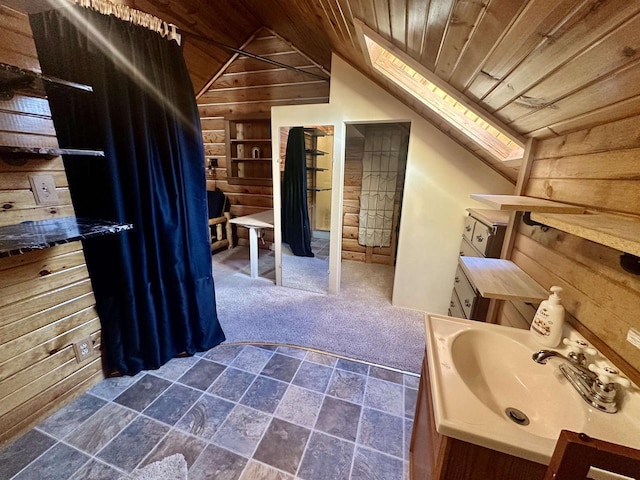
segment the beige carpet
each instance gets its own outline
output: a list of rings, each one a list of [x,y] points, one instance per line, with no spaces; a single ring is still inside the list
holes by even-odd
[[[297,289],[274,286],[275,272],[273,253],[264,250],[260,251],[259,271],[262,278],[250,279],[248,247],[237,247],[214,255],[213,273],[215,282],[218,316],[228,342],[262,342],[294,345],[322,350],[326,352],[415,373],[419,372],[425,346],[424,313],[392,306],[391,299],[394,268],[387,266],[348,261],[342,261],[342,284],[340,295],[326,295]]]

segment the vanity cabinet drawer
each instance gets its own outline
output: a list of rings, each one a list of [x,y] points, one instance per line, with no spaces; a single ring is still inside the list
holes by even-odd
[[[460,265],[458,265],[454,283],[454,290],[458,297],[465,318],[472,318],[472,312],[477,296],[476,292],[464,273]]]
[[[455,290],[455,288],[452,293],[448,310],[448,315],[452,317],[462,318],[466,318],[464,314],[463,310]]]

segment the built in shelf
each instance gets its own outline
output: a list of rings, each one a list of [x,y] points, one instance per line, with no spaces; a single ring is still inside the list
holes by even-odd
[[[310,171],[326,171],[329,169],[320,167],[315,167],[307,166],[306,169]]]
[[[19,157],[24,158],[25,156],[48,157],[55,157],[61,155],[73,155],[96,156],[103,157],[105,156],[104,151],[98,150],[71,149],[39,147],[8,146],[4,145],[0,147],[0,154],[5,156],[14,157]]]
[[[307,188],[307,191],[312,191],[316,192],[329,191],[332,189],[330,188]]]
[[[548,298],[549,293],[516,265],[511,261],[502,259],[461,256],[459,260],[466,275],[482,297],[503,300],[511,300],[527,302],[538,302]]]
[[[319,156],[327,154],[328,153],[317,149],[308,149],[304,151],[308,154],[317,155]]]
[[[9,99],[16,93],[22,94],[35,97],[44,98],[47,96],[46,87],[63,88],[67,88],[91,92],[94,90],[91,86],[64,80],[58,78],[45,75],[4,63],[0,63],[0,98]]]
[[[532,197],[508,195],[471,194],[471,198],[498,210],[509,211],[519,211],[549,213],[560,213],[579,214],[584,213],[586,209],[580,206],[561,203]]]
[[[606,213],[592,213],[588,212],[584,214],[558,214],[536,213],[532,214],[532,219],[543,224],[594,242],[605,245],[620,251],[640,256],[640,218]]]
[[[228,140],[232,143],[248,143],[267,142],[271,142],[271,139],[258,138],[250,139],[232,139],[234,138]]]
[[[35,250],[45,249],[61,244],[98,237],[109,234],[113,234],[132,229],[132,224],[122,224],[105,221],[72,217],[64,217],[62,218],[39,221],[29,221],[14,225],[0,226],[0,257],[5,257],[23,254]]]

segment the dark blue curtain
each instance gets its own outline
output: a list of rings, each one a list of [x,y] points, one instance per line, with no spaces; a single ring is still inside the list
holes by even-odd
[[[282,204],[281,211],[282,233],[282,241],[288,244],[293,254],[297,256],[314,257],[311,247],[311,237],[307,198],[307,180],[305,135],[303,127],[292,127],[289,132],[286,148],[285,167],[281,191]]]
[[[68,156],[64,160],[76,216],[132,223],[135,228],[128,232],[85,241],[84,250],[101,322],[107,370],[133,375],[143,369],[154,369],[179,354],[190,354],[211,348],[225,339],[217,319],[209,244],[203,145],[193,90],[179,45],[141,27],[76,6],[29,16],[43,73],[93,86],[94,93],[49,90],[48,96],[60,147],[99,149],[105,150],[106,158]]]

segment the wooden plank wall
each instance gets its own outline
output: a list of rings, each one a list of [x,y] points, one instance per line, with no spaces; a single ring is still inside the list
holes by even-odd
[[[103,378],[100,354],[100,326],[81,243],[75,242],[48,249],[0,259],[0,444],[16,436]],[[16,224],[26,220],[37,220],[74,215],[62,159],[58,157],[52,160],[0,160],[0,225]],[[0,101],[0,141],[5,145],[58,146],[47,100],[15,95],[11,100]],[[5,40],[0,47],[0,61],[39,71],[39,65],[27,17],[0,5],[0,34]],[[36,206],[27,175],[46,172],[54,177],[60,204],[45,207]],[[94,340],[94,355],[80,365],[75,360],[73,343],[89,336]]]
[[[546,288],[556,284],[563,287],[563,303],[576,324],[592,333],[607,347],[630,365],[640,377],[640,351],[625,340],[630,327],[640,329],[640,277],[624,271],[619,264],[620,252],[554,229],[544,232],[538,227],[520,225],[512,260]],[[640,217],[640,161],[640,137],[638,133],[639,115],[553,138],[539,141],[525,195],[583,205],[593,209],[629,214]]]
[[[305,74],[284,69],[271,64],[244,56],[237,56],[198,98],[205,149],[205,165],[209,164],[210,159],[217,158],[218,166],[210,171],[207,180],[207,190],[221,189],[230,201],[232,217],[265,211],[273,207],[272,186],[229,185],[227,179],[224,120],[224,116],[270,112],[271,106],[316,103],[329,103],[329,83]],[[264,56],[321,75],[323,70],[288,43],[268,29],[260,29],[244,48],[248,52]],[[236,228],[237,245],[248,245],[248,231],[244,228]],[[273,230],[266,230],[264,248],[269,248],[273,240]]]
[[[359,244],[358,239],[360,203],[360,195],[362,187],[362,173],[363,169],[362,160],[364,152],[366,135],[384,134],[388,129],[374,126],[362,126],[357,127],[364,135],[354,131],[355,127],[350,125],[345,152],[345,168],[343,202],[342,259],[389,265],[395,265],[395,247],[397,240],[395,230],[392,236],[392,243],[390,247],[366,247]],[[399,164],[394,209],[394,228],[399,220],[404,184],[406,165],[406,151]],[[389,127],[389,129],[398,130],[398,127]]]

